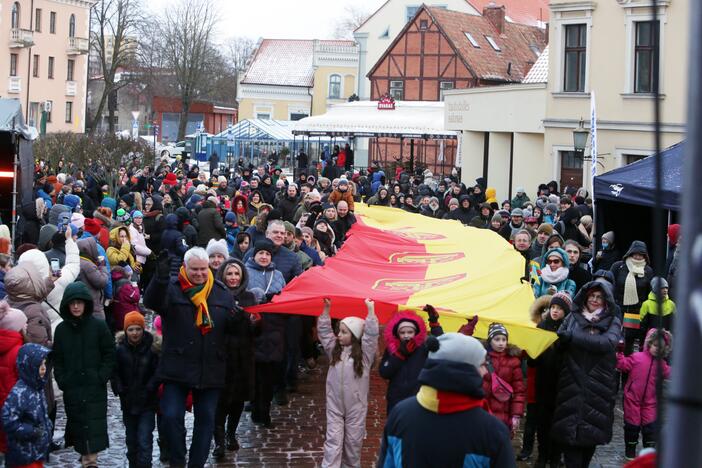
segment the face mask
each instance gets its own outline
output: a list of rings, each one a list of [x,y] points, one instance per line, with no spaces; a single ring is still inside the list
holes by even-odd
[[[602,242],[602,249],[607,249],[609,245],[607,242]]]

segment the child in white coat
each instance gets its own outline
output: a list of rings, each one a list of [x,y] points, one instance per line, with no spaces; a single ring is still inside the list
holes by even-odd
[[[377,348],[379,331],[377,318],[374,311],[374,302],[370,299],[365,300],[368,313],[365,321],[357,317],[346,317],[340,321],[338,336],[334,334],[330,318],[331,300],[325,297],[323,311],[318,320],[318,335],[330,361],[326,384],[327,428],[322,467],[360,467],[362,442],[365,436],[365,424],[368,405],[368,397],[370,370],[374,360]]]

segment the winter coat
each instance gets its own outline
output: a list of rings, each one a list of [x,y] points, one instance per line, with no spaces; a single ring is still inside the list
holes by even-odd
[[[18,332],[4,329],[0,329],[0,407],[4,404],[5,400],[16,383],[18,379],[17,360],[18,351],[24,342],[23,336]],[[0,452],[7,453],[7,440],[4,431],[0,427]]]
[[[234,311],[235,332],[227,336],[226,344],[228,360],[227,359],[226,384],[223,393],[235,399],[249,401],[253,398],[254,386],[254,339],[260,332],[260,324],[253,324],[248,313],[240,308],[256,305],[257,301],[253,293],[246,290],[248,283],[248,273],[242,262],[236,259],[227,259],[218,270],[216,276],[218,280],[223,281],[223,276],[228,265],[236,263],[242,271],[242,276],[239,287],[233,289],[225,286],[239,307]]]
[[[340,200],[346,201],[348,205],[349,211],[354,211],[355,207],[354,205],[353,194],[350,188],[343,192],[337,189],[332,191],[333,192],[329,195],[328,202],[332,203],[336,206]]]
[[[40,378],[39,371],[42,362],[46,360],[50,350],[37,344],[28,344],[21,347],[17,357],[17,364],[19,379],[3,404],[1,417],[2,425],[7,436],[7,450],[5,458],[6,466],[20,466],[47,459],[52,435],[52,423],[48,415],[48,409],[44,391],[49,373]]]
[[[52,336],[51,321],[47,313],[42,307],[42,303],[46,298],[52,286],[50,278],[42,278],[37,270],[31,263],[23,262],[6,273],[7,302],[12,307],[23,311],[27,318],[27,336],[28,342],[36,343],[49,348],[52,346]]]
[[[92,296],[94,305],[93,316],[105,320],[104,305],[105,297],[103,291],[106,285],[109,280],[109,276],[105,265],[101,265],[97,263],[97,244],[94,238],[78,239],[78,246],[81,254],[80,259],[80,273],[77,279],[86,285]]]
[[[61,319],[60,314],[55,311],[58,311],[66,288],[76,280],[80,272],[80,266],[79,251],[77,245],[73,239],[66,239],[65,244],[65,248],[66,258],[65,263],[61,269],[61,275],[57,280],[53,282],[53,289],[51,289],[42,307],[54,324]],[[37,269],[41,278],[51,278],[50,266],[49,262],[44,254],[40,251],[36,249],[25,251],[20,257],[18,263],[31,262]]]
[[[386,393],[386,407],[388,415],[397,403],[416,394],[420,386],[418,379],[419,374],[428,356],[428,350],[425,345],[427,334],[426,326],[424,320],[415,313],[408,311],[402,311],[394,314],[386,325],[383,334],[386,346],[379,368],[380,376],[389,381]],[[412,338],[417,348],[408,357],[402,356],[399,352],[401,342],[398,337],[396,328],[401,320],[412,320],[420,331]],[[444,333],[441,327],[432,327],[432,335],[439,336]]]
[[[222,217],[218,209],[212,205],[212,203],[208,201],[203,204],[203,209],[199,212],[197,217],[199,225],[197,245],[205,248],[210,239],[218,240],[226,237],[226,232]]]
[[[524,204],[528,203],[531,199],[524,193],[523,192],[521,196],[517,195],[511,199],[510,205],[512,209],[518,208],[522,208]]]
[[[264,268],[257,264],[252,257],[246,261],[245,267],[248,277],[248,283],[247,290],[260,289],[264,295],[278,294],[282,290],[286,283],[281,272],[277,270],[275,262],[271,262],[269,266]]]
[[[177,277],[165,282],[155,275],[147,288],[144,298],[144,305],[156,311],[162,317],[163,345],[157,375],[161,381],[178,383],[193,388],[220,388],[224,386],[226,366],[226,335],[232,332],[233,323],[231,313],[235,306],[232,298],[222,283],[215,281],[207,301],[210,317],[215,326],[204,335],[195,325],[195,309],[193,303],[182,290]]]
[[[364,420],[367,412],[370,374],[370,369],[374,361],[378,343],[379,328],[377,318],[373,315],[365,320],[364,331],[360,341],[363,358],[363,375],[357,379],[354,369],[354,362],[351,356],[351,346],[347,346],[342,349],[340,361],[329,365],[326,382],[326,402],[327,414],[334,414],[341,418],[333,418],[333,423],[337,425],[342,424],[336,430],[327,428],[327,433],[333,432],[344,433],[344,418],[351,417],[357,420]],[[337,343],[329,314],[321,314],[317,322],[318,337],[331,363],[333,350]],[[365,427],[361,425],[358,429],[364,434],[345,434],[345,438],[362,439],[365,432]],[[328,415],[328,424],[332,423]]]
[[[166,250],[169,256],[171,268],[171,276],[176,277],[183,261],[184,254],[189,248],[186,242],[184,234],[178,230],[178,219],[176,214],[166,215],[166,228],[162,234],[161,239],[161,244],[162,250]]]
[[[446,219],[458,220],[465,225],[469,225],[471,221],[477,214],[470,204],[468,208],[464,208],[462,204],[465,199],[470,201],[470,197],[465,194],[459,197],[459,207],[454,210],[447,213]]]
[[[148,247],[144,236],[144,232],[140,232],[132,223],[129,227],[130,239],[135,253],[136,261],[143,265],[146,261],[147,257],[152,253],[151,249]]]
[[[572,312],[567,316],[559,329],[559,347],[563,361],[558,381],[556,405],[551,434],[553,439],[564,445],[580,447],[589,447],[608,443],[611,439],[614,414],[614,402],[616,394],[616,350],[621,334],[622,324],[615,311],[616,306],[609,287],[594,281],[585,285],[574,299]],[[585,306],[588,289],[598,289],[606,297],[605,307],[598,322],[589,322],[581,312]]]
[[[121,331],[115,335],[116,345],[115,359],[116,363],[111,379],[112,390],[120,399],[121,407],[123,414],[138,415],[148,411],[155,411],[158,406],[158,382],[156,375],[161,347],[161,337],[144,330],[142,340],[135,346],[129,343],[125,332]]]
[[[290,197],[286,194],[280,201],[278,205],[278,209],[280,210],[282,216],[282,220],[285,221],[293,222],[293,218],[299,202],[299,197]]]
[[[143,221],[144,233],[149,235],[149,237],[146,241],[146,246],[153,252],[157,254],[161,251],[161,237],[165,227],[165,215],[162,211],[162,206],[160,201],[154,200],[154,204],[150,212],[145,212]]]
[[[655,336],[655,329],[651,329],[646,335],[643,350],[624,357],[623,353],[617,353],[617,369],[628,374],[624,390],[624,422],[636,426],[643,426],[655,422],[657,418],[656,382],[657,376],[657,360],[650,352],[650,348]],[[666,332],[664,350],[661,350],[661,356],[665,357],[669,354],[670,342],[670,334]],[[670,375],[670,365],[662,358],[661,363],[663,371],[662,378],[668,379]]]
[[[82,239],[94,238],[97,243],[97,255],[102,257],[106,259],[104,264],[109,280],[111,273],[111,268],[110,264],[107,260],[106,248],[109,248],[109,244],[107,247],[103,247],[98,238],[87,232],[85,232],[81,238]],[[108,280],[104,289],[104,294],[106,299],[112,299],[113,295],[113,290],[111,281]],[[105,236],[109,243],[109,231]]]
[[[272,261],[276,265],[276,269],[281,272],[286,284],[290,282],[294,277],[299,276],[302,272],[302,268],[298,256],[283,245],[274,250]],[[253,256],[253,251],[251,248],[245,257],[246,261]],[[252,246],[256,245],[252,238]],[[252,285],[249,285],[249,289],[251,289]]]
[[[133,247],[131,243],[131,237],[129,233],[129,229],[127,229],[127,240],[123,243],[120,244],[119,237],[119,233],[121,229],[125,229],[123,226],[110,230],[110,247],[106,250],[107,258],[111,266],[128,265],[136,272],[142,271],[136,260]]]
[[[557,291],[565,291],[569,293],[571,297],[574,297],[576,293],[576,287],[575,282],[567,277],[563,280],[557,283],[548,283],[539,273],[538,280],[533,285],[534,296],[537,298],[542,296],[551,294],[549,289],[552,285],[556,287]],[[563,263],[562,268],[569,269],[569,260],[567,255],[563,249],[558,248],[548,250],[541,260],[541,269],[550,268],[547,263],[547,259],[550,254],[555,253],[561,256]]]
[[[564,240],[575,240],[581,245],[586,247],[590,245],[591,241],[584,236],[582,232],[578,229],[577,224],[573,224],[573,220],[579,220],[581,216],[577,207],[571,205],[563,214],[558,222],[554,226],[554,231],[555,231],[562,235]]]
[[[7,295],[4,280],[6,271],[3,269],[1,270],[0,271],[0,299],[4,299]]]
[[[655,293],[652,290],[649,294],[648,298],[642,305],[640,310],[641,330],[642,336],[646,336],[649,329],[656,328],[658,324],[658,306]],[[676,305],[667,295],[662,302],[662,328],[671,331],[673,328],[673,321],[676,310]]]
[[[107,396],[106,385],[112,373],[115,362],[115,353],[113,339],[105,321],[92,317],[93,307],[92,297],[83,282],[75,282],[67,287],[60,308],[61,317],[65,320],[56,327],[54,346],[52,354],[56,382],[63,393],[65,411],[67,416],[66,433],[66,444],[73,447],[79,454],[88,454],[97,453],[109,447],[109,441],[107,431]],[[84,300],[86,309],[81,317],[75,318],[69,310],[69,302],[77,299]]]
[[[648,259],[648,255],[646,245],[640,241],[634,241],[622,260],[613,264],[610,271],[613,273],[615,279],[614,284],[614,298],[617,305],[623,306],[624,292],[626,280],[630,270],[626,264],[626,259],[636,253],[640,253]],[[644,277],[635,276],[637,293],[639,300],[639,304],[629,307],[638,308],[646,300],[649,293],[651,291],[650,282],[654,275],[653,269],[649,266],[650,262],[648,262],[644,269]]]
[[[112,304],[112,325],[114,330],[123,330],[124,318],[127,313],[140,310],[139,303],[141,295],[138,287],[133,285],[124,272],[122,268],[114,269],[111,276],[114,288],[114,296]]]
[[[428,359],[418,378],[423,389],[435,390],[438,401],[435,405],[423,406],[418,397],[405,399],[396,406],[390,414],[385,425],[378,466],[385,468],[419,467],[423,468],[438,467],[447,468],[480,467],[510,468],[515,466],[515,460],[507,427],[484,408],[482,379],[475,367],[468,364],[445,360]],[[438,404],[442,399],[443,394],[450,399],[454,395],[464,398],[469,407],[457,409],[448,404],[446,409]]]
[[[492,373],[488,373],[484,376],[483,383],[483,388],[491,413],[511,428],[511,418],[516,416],[521,418],[524,414],[526,398],[526,387],[521,367],[520,350],[513,346],[508,346],[508,349],[499,353],[492,350],[488,351],[487,359],[489,359],[493,367],[495,374],[512,387],[513,391],[512,398],[506,402],[502,402],[497,399],[492,392]]]
[[[582,286],[592,280],[592,276],[583,263],[578,262],[576,265],[571,265],[569,268],[570,272],[568,278],[574,282],[575,286],[575,292],[579,291]]]

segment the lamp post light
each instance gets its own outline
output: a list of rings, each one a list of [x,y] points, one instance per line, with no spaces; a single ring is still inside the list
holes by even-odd
[[[583,124],[583,120],[581,119],[577,128],[573,130],[573,136],[574,150],[579,157],[583,159],[584,152],[586,147],[588,138],[590,131],[584,128]]]
[[[133,117],[132,130],[132,136],[134,139],[138,139],[139,133],[139,127],[138,120],[140,113],[139,111],[132,111],[131,113]]]

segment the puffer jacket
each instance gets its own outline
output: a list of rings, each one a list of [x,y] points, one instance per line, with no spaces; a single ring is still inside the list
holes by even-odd
[[[132,311],[139,311],[140,292],[138,287],[133,285],[126,275],[122,267],[115,267],[111,274],[114,290],[114,299],[112,303],[112,325],[114,330],[122,330],[124,321],[126,314]]]
[[[210,239],[218,240],[226,238],[226,232],[222,216],[219,211],[212,202],[206,201],[197,216],[199,226],[197,242],[198,246],[206,247]]]
[[[135,257],[128,228],[122,227],[118,227],[110,230],[110,246],[106,252],[108,260],[112,267],[123,264],[127,264],[136,272],[140,272],[141,268]],[[119,238],[119,233],[121,229],[126,229],[127,235],[127,241],[120,243]]]
[[[135,252],[136,261],[142,264],[146,262],[147,257],[152,253],[151,249],[147,246],[146,241],[144,236],[144,232],[140,232],[132,223],[129,228],[130,239]]]
[[[166,228],[162,234],[161,239],[161,248],[169,253],[170,264],[171,277],[177,277],[178,273],[183,261],[184,254],[189,248],[184,235],[178,228],[178,216],[175,214],[170,214],[166,216]]]
[[[28,465],[35,462],[44,460],[48,457],[52,431],[52,423],[48,415],[48,408],[43,389],[47,383],[48,373],[40,378],[38,369],[49,354],[49,349],[36,344],[26,344],[20,348],[17,358],[17,363],[19,378],[6,400],[2,408],[2,425],[7,435],[8,448],[5,458],[6,466]]]
[[[641,426],[655,422],[657,418],[657,410],[656,389],[657,367],[656,359],[650,352],[650,347],[654,342],[656,330],[651,328],[645,337],[644,350],[633,354],[627,357],[621,353],[617,353],[617,369],[629,374],[624,390],[624,421],[630,425]],[[661,356],[665,358],[669,354],[671,342],[671,334],[666,331],[664,335],[664,348],[661,352]],[[667,379],[670,375],[670,365],[662,358],[663,378]]]
[[[558,345],[563,361],[558,380],[556,405],[551,434],[554,440],[564,445],[580,447],[590,447],[607,443],[611,440],[616,390],[616,349],[621,335],[622,323],[616,315],[616,306],[610,289],[596,280],[585,285],[574,299],[572,312],[567,316],[558,331],[559,337]],[[606,305],[598,322],[589,322],[581,312],[585,306],[587,294],[590,289],[595,289],[601,292],[606,299]]]
[[[53,323],[59,322],[61,318],[60,314],[58,313],[65,289],[76,280],[80,272],[80,266],[79,251],[76,243],[72,238],[65,241],[65,263],[61,269],[61,275],[57,280],[53,282],[53,289],[50,290],[42,307]],[[18,264],[25,262],[31,262],[39,273],[40,277],[48,280],[51,276],[49,261],[43,253],[37,249],[32,249],[23,253],[19,259]]]
[[[247,271],[248,279],[248,284],[247,289],[250,291],[256,289],[260,289],[264,295],[277,294],[282,290],[286,283],[281,272],[277,270],[275,262],[271,262],[269,266],[264,268],[259,265],[250,257],[246,262],[245,267]]]
[[[48,295],[53,285],[48,277],[43,279],[32,263],[24,262],[10,269],[6,275],[7,301],[10,306],[23,311],[27,318],[27,335],[28,341],[50,348],[52,344],[52,337],[51,320],[41,305]]]
[[[93,316],[105,320],[104,305],[104,289],[109,279],[109,276],[105,265],[98,264],[97,259],[98,256],[97,243],[93,237],[78,240],[78,244],[80,255],[81,270],[78,279],[86,285],[93,299],[94,308],[93,312]]]
[[[0,329],[0,407],[3,405],[7,397],[17,381],[18,377],[17,362],[17,358],[18,352],[24,341],[22,335],[18,332],[4,329]],[[7,440],[4,432],[0,427],[0,452],[7,453]]]
[[[416,394],[420,386],[418,379],[419,374],[424,365],[428,355],[428,350],[425,345],[427,330],[424,320],[412,311],[402,311],[394,314],[386,325],[383,334],[386,346],[379,368],[380,376],[389,381],[386,394],[386,407],[388,415],[394,406],[402,400]],[[409,356],[405,357],[399,353],[401,343],[397,334],[397,328],[400,322],[410,320],[415,324],[419,331],[413,338],[416,348]],[[435,326],[431,331],[433,336],[439,336],[444,333],[440,326]]]
[[[521,418],[524,414],[526,398],[526,388],[521,367],[521,351],[517,348],[511,345],[504,351],[499,353],[490,349],[486,358],[489,359],[497,376],[510,385],[513,391],[512,398],[505,402],[499,401],[492,392],[492,373],[488,373],[484,376],[483,383],[483,390],[486,396],[491,413],[511,428],[511,418],[516,416]]]
[[[129,343],[125,333],[121,331],[115,335],[116,347],[116,363],[111,380],[112,389],[115,395],[119,396],[123,413],[138,415],[150,410],[155,411],[158,405],[158,382],[156,375],[161,347],[161,337],[144,331],[141,342],[135,346]]]
[[[550,283],[539,273],[538,280],[533,285],[533,291],[536,298],[549,294],[551,294],[549,289],[552,285],[556,287],[557,291],[567,291],[573,298],[576,293],[576,286],[574,281],[567,278],[570,273],[569,266],[570,266],[569,259],[565,251],[559,247],[554,249],[549,249],[542,258],[541,263],[541,271],[550,267],[547,263],[548,255],[557,254],[562,258],[563,264],[561,268],[565,268],[567,274],[564,280],[556,283]]]

